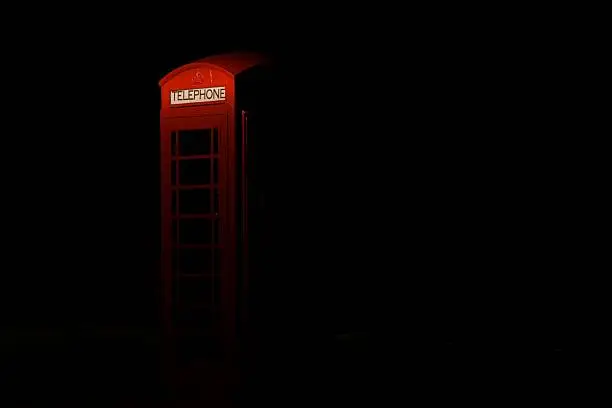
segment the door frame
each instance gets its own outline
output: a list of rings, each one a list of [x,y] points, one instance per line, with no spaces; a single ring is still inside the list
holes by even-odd
[[[218,219],[221,254],[221,266],[219,274],[220,284],[220,314],[222,335],[226,341],[233,339],[235,330],[236,302],[236,264],[235,260],[236,246],[236,231],[235,200],[236,196],[235,167],[235,143],[231,134],[230,117],[227,113],[216,113],[196,116],[161,117],[161,201],[162,265],[161,269],[162,289],[162,311],[165,329],[171,334],[175,331],[172,317],[173,305],[173,290],[174,274],[172,262],[172,201],[171,166],[172,162],[171,147],[171,132],[189,129],[197,129],[218,128],[218,164],[219,214]]]

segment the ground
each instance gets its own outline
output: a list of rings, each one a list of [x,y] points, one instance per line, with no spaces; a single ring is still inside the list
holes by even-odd
[[[242,377],[231,376],[226,367],[203,357],[172,371],[161,353],[159,338],[152,331],[115,329],[63,331],[57,330],[5,330],[1,337],[2,407],[78,406],[83,407],[208,407],[293,406],[299,403],[344,405],[368,401],[377,406],[387,406],[386,400],[427,398],[431,403],[455,401],[485,402],[498,395],[514,396],[533,391],[547,392],[552,396],[564,391],[561,385],[564,374],[568,372],[563,357],[564,350],[540,350],[535,353],[510,353],[506,350],[496,351],[492,348],[479,352],[473,349],[457,350],[457,345],[446,343],[421,345],[389,339],[373,341],[367,332],[335,335],[330,343],[311,347],[305,342],[294,342],[286,347],[280,342],[272,349],[262,353]]]

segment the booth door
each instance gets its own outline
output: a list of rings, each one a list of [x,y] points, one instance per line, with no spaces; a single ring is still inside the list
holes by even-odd
[[[222,235],[224,220],[223,201],[223,145],[226,129],[224,116],[218,115],[207,117],[169,119],[165,127],[170,147],[170,188],[165,190],[171,194],[170,216],[171,222],[165,222],[171,231],[165,242],[171,247],[171,300],[168,305],[171,309],[173,331],[178,334],[218,335],[223,314],[221,308],[221,288],[223,273],[223,239]]]

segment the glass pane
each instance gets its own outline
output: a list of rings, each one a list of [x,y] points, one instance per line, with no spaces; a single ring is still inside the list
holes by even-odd
[[[171,162],[171,185],[176,185],[176,162],[177,161],[173,160]]]
[[[179,244],[211,244],[213,236],[213,221],[209,219],[184,219],[179,221]]]
[[[213,277],[194,277],[192,278],[183,278],[178,282],[179,300],[181,303],[189,305],[212,305],[213,295]]]
[[[211,183],[211,170],[210,159],[194,159],[190,160],[179,160],[179,185],[202,185]]]
[[[172,156],[176,155],[176,134],[177,133],[173,132],[171,134],[171,154]]]
[[[219,244],[220,242],[220,237],[219,239],[220,233],[220,225],[218,221],[216,220],[213,221],[213,226],[214,230],[213,231],[214,235],[214,239],[213,243],[215,244]]]
[[[194,129],[192,130],[183,130],[179,131],[179,156],[185,156],[211,154],[211,129]]]
[[[207,214],[211,213],[211,189],[194,189],[192,190],[179,190],[179,210],[180,214]]]
[[[218,129],[216,128],[214,128],[213,139],[213,153],[216,154],[218,153]]]
[[[175,321],[177,326],[188,329],[203,329],[210,328],[212,325],[214,317],[211,312],[211,307],[199,305],[190,307],[186,305],[181,305],[175,313]],[[202,348],[202,344],[199,344],[200,348]]]
[[[176,215],[176,197],[177,195],[176,190],[173,190],[172,193],[172,205],[171,203],[172,213],[174,215]]]
[[[172,267],[173,275],[176,274],[179,268],[178,269],[179,255],[179,249],[175,248],[177,247],[172,247]],[[174,296],[177,294],[175,293],[172,295]]]
[[[213,183],[216,184],[218,183],[218,161],[217,159],[213,159],[213,167],[214,165],[213,174]]]
[[[217,213],[219,212],[219,190],[215,188],[214,190],[213,205],[213,211]]]
[[[212,251],[219,251],[218,249],[198,248],[180,248],[182,249],[177,249],[176,254],[179,272],[183,274],[193,275],[198,274],[212,274],[213,270],[213,262],[218,263],[217,259],[213,260],[213,256],[218,257],[218,255]]]
[[[220,274],[221,270],[222,261],[221,256],[221,250],[222,249],[217,248],[213,249],[213,270],[216,275]]]
[[[219,275],[215,275],[212,279],[212,291],[213,289],[212,298],[213,296],[212,303],[213,307],[217,307],[220,303],[220,293],[221,279]]]

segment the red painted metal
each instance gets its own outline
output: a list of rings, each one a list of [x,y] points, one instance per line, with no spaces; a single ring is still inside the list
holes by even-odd
[[[242,170],[241,184],[242,194],[242,221],[241,225],[242,245],[242,288],[241,293],[244,298],[244,303],[248,303],[247,297],[248,295],[247,290],[249,283],[249,254],[248,250],[249,246],[248,241],[249,238],[248,229],[249,222],[248,217],[248,210],[249,206],[248,199],[248,176],[247,171],[248,167],[247,158],[247,147],[249,134],[248,121],[249,117],[247,112],[242,110],[242,160],[241,168]],[[241,317],[244,323],[248,318],[248,308],[243,308]]]
[[[176,76],[186,71],[196,68],[211,68],[215,70],[221,70],[233,77],[250,68],[261,64],[265,62],[265,58],[261,55],[256,53],[228,53],[230,54],[213,55],[179,67],[169,73],[160,80],[159,85],[162,87]],[[202,76],[203,83],[207,82],[205,76]]]
[[[172,253],[179,245],[173,236],[173,222],[177,223],[175,228],[180,229],[178,219],[217,219],[220,226],[219,242],[213,245],[221,250],[221,268],[219,274],[221,285],[219,302],[221,323],[220,332],[226,345],[235,341],[237,318],[237,274],[241,266],[237,262],[239,252],[248,250],[244,235],[248,232],[239,225],[238,211],[244,216],[242,203],[237,202],[240,196],[245,197],[245,185],[238,185],[240,179],[244,180],[246,174],[237,172],[238,167],[245,158],[237,157],[238,148],[244,153],[244,149],[237,144],[245,141],[239,139],[242,129],[246,124],[246,117],[242,117],[242,123],[237,124],[236,99],[236,76],[252,67],[262,64],[265,59],[255,54],[244,53],[213,56],[180,67],[167,74],[159,83],[161,90],[160,128],[161,132],[161,184],[162,252],[163,313],[165,327],[169,334],[176,334],[180,329],[175,322],[173,312],[176,299],[174,288],[177,273]],[[172,151],[173,131],[179,140],[181,132],[189,129],[218,129],[218,139],[218,179],[219,208],[217,214],[179,214],[178,190],[205,190],[212,186],[206,185],[172,186],[173,162],[177,181],[179,177],[179,152],[173,157]],[[171,105],[171,91],[193,89],[225,87],[225,100],[175,105]],[[201,248],[203,245],[183,244],[180,248]],[[173,215],[173,196],[177,197],[175,203],[177,213]],[[208,159],[214,156],[201,155],[196,157]],[[211,160],[211,173],[214,167]]]

